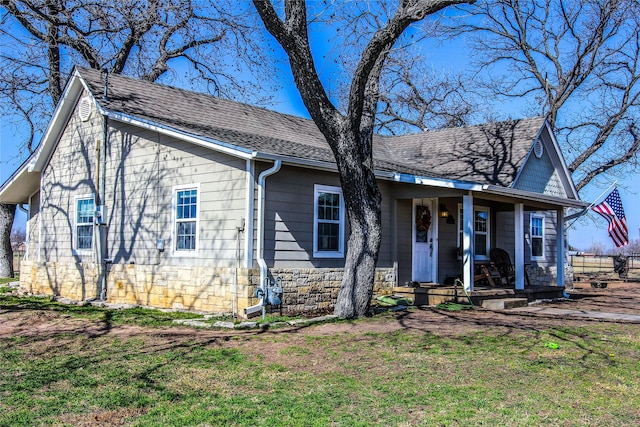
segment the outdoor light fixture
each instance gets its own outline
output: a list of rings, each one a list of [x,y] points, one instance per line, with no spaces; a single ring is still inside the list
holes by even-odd
[[[445,205],[444,204],[440,204],[440,217],[443,218],[448,218],[449,216],[449,212]]]

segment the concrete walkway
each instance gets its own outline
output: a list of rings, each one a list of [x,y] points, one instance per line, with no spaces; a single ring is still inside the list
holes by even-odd
[[[625,313],[616,313],[595,311],[566,309],[540,306],[528,306],[526,307],[521,307],[504,310],[510,312],[524,312],[534,314],[546,315],[563,317],[567,316],[616,321],[627,321],[640,323],[640,315],[629,314]]]

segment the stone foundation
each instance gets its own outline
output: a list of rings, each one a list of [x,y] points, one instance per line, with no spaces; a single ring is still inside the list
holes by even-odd
[[[339,268],[325,268],[323,269],[270,269],[271,280],[281,279],[283,291],[283,310],[294,312],[304,312],[330,309],[334,307],[341,284],[343,269]],[[375,273],[374,284],[374,293],[390,293],[395,285],[395,270],[391,268],[386,269],[378,268]]]
[[[106,297],[107,303],[122,303],[169,309],[180,309],[216,313],[236,313],[242,317],[245,308],[257,304],[258,300],[254,295],[260,283],[259,269],[249,269],[197,267],[158,266],[131,264],[115,264],[107,266]],[[74,300],[81,301],[99,297],[101,287],[100,270],[98,264],[42,263],[24,260],[21,265],[21,290],[34,294],[60,296]],[[290,269],[269,269],[270,279],[279,279],[283,289],[282,312],[326,311],[333,308],[341,284],[343,269]],[[390,293],[395,285],[395,270],[390,268],[376,270],[374,293]]]
[[[557,286],[557,268],[555,265],[551,266],[540,266],[529,265],[525,266],[526,270],[531,286]]]

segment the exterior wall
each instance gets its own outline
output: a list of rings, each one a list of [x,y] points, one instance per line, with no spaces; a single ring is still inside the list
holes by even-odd
[[[462,273],[462,262],[458,255],[457,249],[458,245],[459,214],[458,207],[461,202],[461,198],[443,198],[439,200],[439,204],[444,205],[452,216],[454,220],[454,224],[448,224],[446,220],[438,217],[439,225],[438,247],[439,283],[445,283],[446,279],[452,277],[456,277]]]
[[[105,204],[107,208],[107,250],[103,257],[111,259],[114,264],[175,265],[204,265],[218,267],[235,267],[237,263],[237,221],[246,214],[246,182],[245,161],[111,120],[109,124],[107,150]],[[89,120],[82,122],[76,113],[71,115],[68,125],[42,174],[42,185],[40,218],[43,224],[40,242],[41,258],[30,256],[32,260],[39,259],[44,262],[83,263],[98,261],[99,226],[94,227],[94,249],[80,253],[73,249],[76,203],[77,196],[94,196],[98,202],[102,178],[99,171],[101,167],[97,154],[103,137],[102,120],[94,111]],[[198,240],[198,253],[181,256],[174,252],[175,242],[173,238],[173,190],[176,185],[199,185]],[[158,238],[165,242],[165,250],[161,252],[156,249]]]
[[[259,273],[257,269],[198,267],[183,267],[117,264],[110,266],[107,278],[107,303],[133,304],[160,308],[231,314],[235,306],[239,316],[243,317],[244,309],[258,303],[255,292],[259,285]],[[61,296],[79,301],[96,298],[100,292],[96,287],[100,273],[98,266],[92,263],[85,265],[61,263],[40,263],[32,261],[22,261],[21,289],[32,294]],[[308,269],[282,268],[269,271],[272,276],[280,279],[283,287],[283,311],[290,313],[328,310],[334,307],[342,279],[343,269],[339,268]],[[395,285],[395,269],[381,268],[376,271],[374,292],[388,294]]]
[[[106,201],[110,213],[109,217],[108,256],[115,263],[135,263],[149,265],[211,266],[228,268],[237,266],[237,228],[239,220],[246,215],[246,181],[245,161],[201,147],[166,137],[156,133],[117,123],[112,123],[110,159],[107,175],[109,182]],[[174,237],[174,187],[184,185],[197,185],[199,189],[198,236],[198,254],[181,254],[174,251],[176,244]],[[163,239],[165,250],[160,253],[156,248],[157,239]]]
[[[314,205],[314,184],[340,187],[339,176],[335,173],[283,166],[280,171],[266,178],[265,215],[265,242],[264,255],[267,266],[275,268],[335,268],[344,266],[345,257],[331,258],[315,258],[313,253]],[[379,186],[382,196],[382,242],[378,262],[378,267],[389,268],[393,266],[393,261],[391,240],[393,235],[392,202],[390,183],[379,181]],[[345,254],[348,235],[347,217],[345,214]],[[265,170],[264,166],[258,170]],[[255,216],[257,221],[257,211]]]
[[[503,249],[508,253],[512,263],[515,259],[515,219],[513,211],[502,211],[496,212],[495,223],[495,247]],[[525,217],[525,226],[529,226],[527,220]]]
[[[525,266],[531,286],[554,286],[557,282],[557,243],[556,218],[555,211],[542,211],[526,211],[524,214],[524,223],[525,245],[524,250]],[[509,255],[513,263],[515,259],[514,236],[514,216],[513,212],[496,212],[496,235],[495,246],[504,249]],[[545,241],[544,254],[544,260],[533,260],[531,256],[531,248],[530,219],[532,214],[545,215],[544,228]]]
[[[398,267],[398,285],[404,285],[412,280],[412,226],[413,228],[412,213],[413,207],[411,199],[397,200],[396,210],[397,226],[397,237],[398,259],[397,263]]]
[[[557,221],[555,211],[533,211],[531,212],[525,212],[525,261],[528,277],[532,286],[555,286],[557,283]],[[545,216],[544,227],[545,239],[544,256],[544,260],[533,260],[531,257],[531,239],[529,227],[530,223],[530,216],[535,213]]]
[[[264,257],[268,266],[274,268],[334,268],[344,266],[344,257],[338,258],[313,258],[314,203],[314,184],[339,187],[340,183],[337,174],[326,172],[308,170],[300,168],[283,166],[280,171],[266,178],[264,236]],[[345,238],[349,234],[345,231]],[[256,211],[256,221],[258,216]]]
[[[340,288],[343,272],[343,268],[303,269],[276,269],[269,270],[272,277],[281,279],[283,291],[283,309],[292,312],[304,312],[333,309]],[[375,276],[374,293],[383,294],[390,294],[395,284],[396,271],[392,268],[377,268]]]
[[[34,258],[47,262],[79,263],[93,261],[96,257],[91,253],[77,253],[73,248],[73,229],[75,221],[75,203],[78,196],[88,196],[97,194],[96,179],[97,168],[96,157],[96,144],[102,137],[102,119],[94,111],[87,121],[82,121],[75,112],[70,117],[67,126],[41,175],[40,214],[41,227],[40,238],[40,254]]]
[[[29,217],[26,223],[26,238],[27,244],[25,256],[25,259],[32,260],[37,260],[38,252],[40,217],[39,213],[40,209],[40,190],[30,197],[29,208]]]
[[[24,259],[21,264],[20,286],[23,291],[38,295],[60,296],[79,301],[96,298],[99,294],[99,285],[100,270],[98,265],[94,263],[39,262]]]
[[[533,153],[528,158],[521,171],[515,186],[518,189],[560,197],[566,197],[567,195],[562,182],[554,164],[549,156],[548,149],[544,148],[541,158],[536,157]],[[541,141],[544,145],[544,137],[546,133],[541,135]]]

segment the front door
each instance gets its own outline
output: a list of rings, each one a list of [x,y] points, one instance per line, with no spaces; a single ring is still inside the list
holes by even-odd
[[[412,280],[419,282],[430,282],[434,281],[433,272],[434,239],[434,224],[438,218],[434,216],[433,208],[434,202],[432,199],[416,199],[413,204],[413,230],[412,234],[413,242]]]

